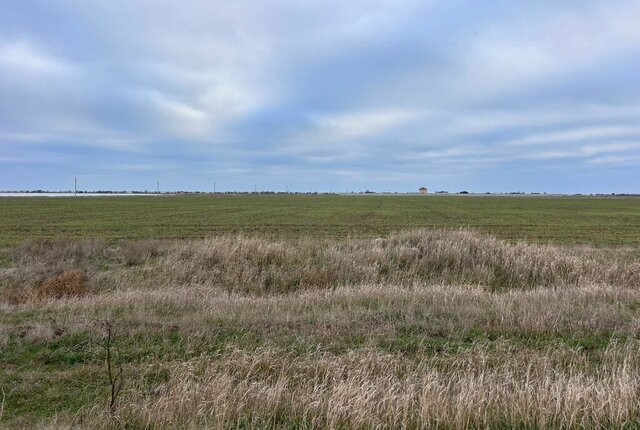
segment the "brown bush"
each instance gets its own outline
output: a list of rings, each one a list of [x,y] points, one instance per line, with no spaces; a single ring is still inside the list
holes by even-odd
[[[40,300],[48,298],[53,298],[78,297],[86,295],[89,291],[88,286],[88,278],[84,272],[77,270],[65,271],[58,275],[46,279],[35,289],[28,287],[24,285],[14,284],[4,288],[0,294],[0,301],[11,304],[19,304],[28,302],[34,300]]]
[[[88,279],[85,273],[76,270],[74,271],[66,271],[58,276],[45,280],[36,291],[36,296],[39,298],[53,298],[76,297],[85,295],[89,292],[87,284]]]

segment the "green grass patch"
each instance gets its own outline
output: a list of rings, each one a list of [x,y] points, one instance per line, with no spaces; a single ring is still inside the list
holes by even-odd
[[[131,238],[199,238],[213,235],[243,232],[249,235],[280,238],[316,237],[320,238],[369,237],[384,236],[391,232],[419,228],[446,228],[469,227],[507,239],[559,243],[587,243],[601,245],[640,245],[640,199],[616,197],[555,197],[533,196],[528,197],[486,196],[354,196],[232,195],[222,196],[97,197],[93,198],[0,198],[0,246],[16,245],[28,238],[102,238],[111,242]]]

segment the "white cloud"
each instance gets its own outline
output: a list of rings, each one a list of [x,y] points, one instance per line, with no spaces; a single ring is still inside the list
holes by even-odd
[[[24,142],[39,142],[46,141],[48,137],[46,134],[38,133],[20,132],[16,132],[0,131],[0,143],[7,143],[12,144]]]
[[[401,170],[403,175],[420,175],[426,165],[432,173],[496,167],[496,177],[508,178],[517,163],[528,168],[556,158],[570,163],[601,165],[633,159],[640,136],[640,96],[633,73],[640,50],[640,3],[634,0],[567,2],[518,2],[478,6],[472,2],[368,0],[313,2],[282,0],[255,3],[194,0],[168,2],[115,0],[108,3],[85,2],[55,3],[48,8],[57,26],[41,25],[29,6],[13,3],[15,23],[4,25],[9,18],[0,15],[5,41],[0,41],[0,150],[9,152],[13,146],[35,150],[46,145],[64,153],[66,145],[87,146],[85,154],[114,152],[112,156],[133,158],[138,151],[142,160],[105,160],[112,166],[146,167],[145,155],[181,158],[187,166],[214,160],[219,172],[231,165],[249,166],[257,174],[275,169],[303,171],[310,166],[323,173],[371,171],[386,179]],[[220,150],[209,150],[214,142]]]
[[[559,2],[513,2],[487,20],[481,13],[473,14],[477,5],[467,4],[469,12],[461,22],[469,25],[462,28],[453,24],[447,33],[438,34],[438,43],[424,54],[425,60],[411,69],[390,77],[380,84],[380,91],[373,93],[372,102],[382,93],[396,103],[400,100],[414,103],[422,97],[424,107],[431,108],[438,106],[456,109],[473,107],[481,103],[489,103],[506,99],[517,100],[525,93],[535,93],[537,89],[558,80],[569,79],[586,70],[606,66],[608,62],[636,58],[640,40],[640,3],[635,0],[620,0],[608,2],[584,1],[578,7],[575,3]]]
[[[640,44],[640,3],[635,1],[603,2],[585,3],[579,8],[570,8],[566,5],[553,3],[553,7],[537,13],[524,9],[526,13],[513,17],[511,21],[498,24],[493,23],[472,41],[468,52],[464,54],[462,71],[466,76],[457,76],[460,82],[465,82],[470,94],[490,95],[517,87],[521,88],[566,72],[580,69],[618,55],[635,51]]]
[[[465,145],[463,146],[454,146],[423,151],[415,152],[411,152],[399,155],[399,159],[414,160],[430,160],[434,161],[439,159],[448,158],[455,158],[466,157],[474,155],[480,155],[482,154],[487,155],[487,149],[476,146]]]
[[[4,131],[0,131],[0,147],[12,148],[21,147],[53,147],[59,143],[69,144],[76,146],[100,148],[126,152],[142,152],[150,143],[149,139],[134,135],[114,132],[94,124],[65,124],[62,120],[58,128],[41,133],[35,133]]]
[[[102,169],[107,170],[132,171],[142,171],[159,172],[175,167],[169,164],[143,163],[131,164],[133,163],[117,163],[115,164],[110,164],[101,166]]]
[[[636,165],[640,165],[640,155],[630,154],[625,155],[614,155],[594,158],[588,161],[589,163],[598,165],[621,166]]]
[[[201,136],[208,132],[210,125],[209,117],[207,113],[198,108],[183,102],[174,99],[157,91],[145,92],[143,98],[148,104],[149,109],[157,112],[160,116],[152,120],[157,121],[158,127],[167,131],[190,136]]]
[[[70,63],[58,59],[42,50],[26,40],[19,40],[0,43],[0,70],[5,69],[5,73],[15,73],[16,80],[24,78],[23,74],[33,75],[56,76],[67,75],[73,72],[74,68]]]
[[[640,127],[626,126],[604,126],[602,127],[591,127],[579,128],[535,134],[507,142],[507,144],[516,145],[534,145],[555,144],[559,143],[598,139],[606,139],[640,135]]]
[[[358,111],[337,114],[319,115],[313,118],[314,129],[310,132],[321,140],[332,140],[355,139],[371,136],[394,129],[428,115],[428,113],[421,111],[413,111],[398,109],[394,110]]]
[[[281,154],[294,155],[301,159],[316,162],[329,162],[334,160],[347,161],[364,157],[367,153],[371,154],[376,145],[375,141],[384,136],[395,135],[401,136],[404,127],[428,117],[430,112],[419,110],[386,109],[388,110],[358,110],[336,113],[313,114],[308,117],[309,123],[287,134],[278,144],[277,152]]]
[[[591,157],[595,155],[610,153],[624,152],[632,150],[640,149],[640,142],[614,142],[605,144],[580,146],[565,150],[556,150],[536,152],[531,152],[515,158],[534,159],[551,159],[572,158],[577,157],[581,158],[586,157]]]

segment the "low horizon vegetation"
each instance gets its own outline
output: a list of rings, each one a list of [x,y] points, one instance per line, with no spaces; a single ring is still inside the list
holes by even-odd
[[[185,240],[32,239],[7,249],[5,267],[0,270],[0,382],[3,395],[0,425],[9,428],[399,428],[631,428],[640,426],[640,249],[630,246],[549,245],[508,241],[467,229],[421,229],[372,238],[323,239],[273,238],[232,234]],[[112,403],[104,350],[86,347],[101,344],[93,323],[107,320],[114,329],[113,365],[123,368],[124,382]]]
[[[26,239],[77,238],[102,239],[112,244],[125,239],[198,239],[216,235],[242,233],[248,236],[272,239],[295,239],[308,237],[325,239],[366,238],[387,236],[391,233],[422,228],[438,229],[463,227],[490,234],[509,241],[526,240],[530,242],[560,244],[589,244],[599,246],[640,245],[640,197],[559,197],[529,196],[525,197],[459,196],[353,196],[331,195],[305,196],[284,195],[206,196],[121,197],[71,198],[0,198],[0,248],[19,245]],[[0,254],[0,267],[5,259]]]

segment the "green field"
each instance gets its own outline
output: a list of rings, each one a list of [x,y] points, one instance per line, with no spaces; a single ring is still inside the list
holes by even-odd
[[[253,195],[235,196],[98,197],[92,198],[0,198],[0,246],[16,245],[29,238],[72,237],[98,237],[113,241],[128,238],[197,238],[226,233],[243,232],[252,235],[292,238],[307,236],[329,238],[382,236],[392,232],[423,227],[468,227],[506,239],[518,239],[559,243],[587,243],[601,245],[640,244],[640,198],[565,197],[419,196],[330,196],[324,195],[302,196]]]

